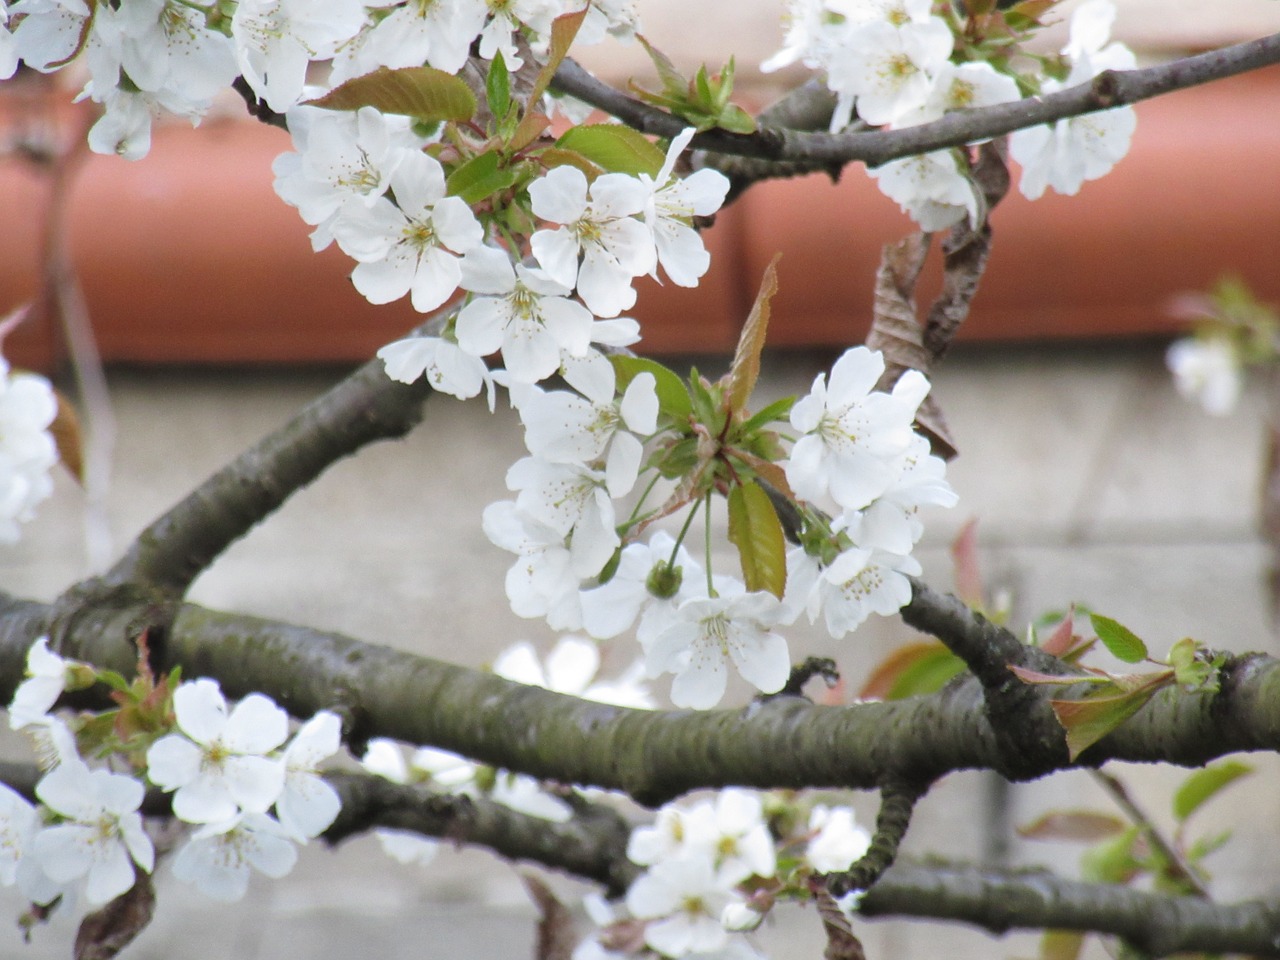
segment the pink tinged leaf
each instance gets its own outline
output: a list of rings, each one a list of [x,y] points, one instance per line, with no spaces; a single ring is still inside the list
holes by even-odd
[[[777,264],[781,254],[776,254],[765,270],[755,302],[742,330],[728,378],[728,384],[725,394],[729,410],[734,413],[745,412],[747,402],[754,389],[760,370],[760,358],[765,342],[771,309],[771,301],[777,289]]]
[[[971,518],[964,525],[953,541],[950,549],[953,565],[957,596],[971,607],[981,609],[985,603],[985,592],[978,558],[977,535],[977,518]]]
[[[1068,610],[1067,614],[1042,645],[1042,649],[1053,656],[1062,657],[1074,646],[1077,639],[1074,634],[1074,605]]]
[[[1049,702],[1059,722],[1067,733],[1067,745],[1072,762],[1085,750],[1112,732],[1141,709],[1165,683],[1151,683],[1145,686],[1115,695],[1096,696],[1081,700],[1064,701],[1056,700]]]
[[[1072,841],[1092,843],[1122,833],[1129,824],[1117,817],[1086,810],[1069,810],[1065,811],[1052,811],[1040,817],[1031,823],[1017,828],[1018,835],[1026,839],[1050,841]]]

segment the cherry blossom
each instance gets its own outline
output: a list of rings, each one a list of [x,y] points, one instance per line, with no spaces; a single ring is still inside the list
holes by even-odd
[[[318,763],[339,752],[341,742],[341,720],[336,714],[322,710],[300,728],[284,751],[282,758],[285,772],[283,789],[275,805],[278,821],[294,839],[303,840],[319,836],[334,822],[342,806],[338,794],[317,772]]]
[[[482,359],[460,348],[456,342],[446,337],[423,336],[407,338],[384,346],[378,350],[377,356],[384,361],[386,374],[392,379],[409,384],[425,375],[433,389],[463,399],[470,399],[486,389],[489,409],[493,410],[496,402],[494,377]]]
[[[544,525],[567,540],[571,570],[581,579],[598,574],[620,543],[615,527],[615,511],[606,473],[580,464],[551,462],[535,457],[524,457],[507,470],[507,488],[518,492],[515,506],[528,517]]]
[[[840,553],[830,565],[825,567],[798,547],[788,553],[788,584],[789,604],[806,609],[811,623],[821,613],[831,636],[838,639],[859,626],[873,613],[887,616],[895,613],[910,601],[912,593],[907,575],[917,575],[923,571],[914,557],[890,554],[885,551],[853,547]]]
[[[718,950],[729,942],[729,935],[719,920],[725,908],[741,899],[733,887],[719,875],[710,859],[704,856],[692,855],[658,862],[632,884],[626,896],[627,909],[637,918],[650,920],[644,931],[645,944],[667,956],[678,957]]]
[[[832,89],[853,95],[856,99],[856,108],[861,119],[872,125],[893,124],[902,116],[923,106],[932,92],[935,77],[951,55],[954,39],[950,28],[940,18],[932,17],[922,22],[909,21],[898,27],[885,20],[876,20],[858,26],[842,44],[842,57],[828,66]]]
[[[814,832],[805,849],[805,859],[818,873],[834,873],[848,870],[852,863],[866,854],[870,846],[871,836],[866,830],[857,824],[852,810],[847,807],[832,807],[817,805],[811,811],[808,823],[809,830]]]
[[[283,826],[263,813],[240,812],[227,820],[206,824],[196,830],[174,857],[173,872],[177,878],[196,887],[211,898],[223,902],[234,902],[244,899],[252,869],[277,880],[291,871],[297,860],[297,849]]]
[[[449,73],[457,73],[465,65],[472,44],[484,24],[488,6],[485,0],[451,0],[446,2],[407,3],[397,6],[384,17],[342,48],[335,59],[331,81],[335,84],[383,66],[394,68],[420,66],[425,63]]]
[[[512,263],[505,252],[489,247],[478,247],[462,261],[462,284],[467,290],[483,295],[464,305],[457,318],[456,333],[460,348],[480,358],[501,349],[504,363],[513,380],[532,384],[557,372],[563,352],[576,357],[585,356],[591,342],[593,317],[585,307],[569,299],[570,288],[550,278],[545,272]]]
[[[905,157],[868,170],[868,175],[875,179],[882,192],[896,203],[925,231],[943,230],[966,219],[972,224],[979,223],[979,202],[976,188],[960,165],[954,150],[943,150],[930,153]]]
[[[506,575],[505,588],[513,613],[526,618],[546,618],[548,625],[557,630],[573,630],[581,627],[582,611],[578,593],[580,579],[574,570],[572,558],[563,534],[528,514],[511,501],[501,501],[488,506],[483,513],[482,527],[486,535],[496,546],[516,554],[518,558]]]
[[[0,356],[0,543],[14,543],[20,538],[19,524],[33,519],[35,507],[53,492],[50,472],[58,460],[57,448],[49,429],[57,413],[57,401],[48,380],[37,375],[10,372],[8,363]]]
[[[616,680],[599,680],[600,654],[596,644],[580,637],[569,635],[561,638],[547,656],[544,666],[530,642],[520,641],[503,651],[493,665],[494,673],[507,679],[598,702],[636,708],[653,709],[653,699],[642,683],[643,666],[637,663]]]
[[[148,777],[165,791],[174,791],[173,808],[176,817],[194,823],[227,822],[242,810],[254,813],[266,812],[281,795],[286,777],[283,764],[264,755],[281,746],[288,734],[288,715],[263,694],[249,694],[230,713],[216,682],[207,678],[180,685],[173,697],[177,724],[181,732],[165,736],[152,745],[147,754]]]
[[[1181,339],[1173,343],[1166,352],[1166,364],[1173,375],[1175,386],[1182,397],[1198,402],[1206,413],[1215,416],[1228,415],[1237,405],[1242,389],[1242,362],[1238,352],[1229,339],[1218,336]]]
[[[435,159],[419,152],[408,152],[389,179],[396,203],[381,196],[369,207],[346,204],[332,224],[333,235],[344,252],[359,262],[351,278],[357,290],[373,304],[389,303],[409,293],[414,310],[427,313],[444,303],[457,289],[462,273],[458,257],[481,243],[484,231],[468,206],[459,198],[446,196],[444,170]]]
[[[528,187],[533,211],[540,218],[563,226],[534,232],[530,241],[533,253],[548,276],[565,287],[575,288],[586,306],[597,316],[612,317],[635,304],[636,296],[631,284],[633,278],[651,272],[657,259],[652,233],[634,216],[644,211],[648,192],[641,180],[621,174],[603,174],[589,185],[584,174],[573,166],[557,166]]]
[[[919,509],[927,504],[948,508],[958,503],[958,497],[945,478],[946,465],[942,459],[931,454],[928,440],[916,434],[898,462],[899,476],[878,498],[857,514],[845,516],[841,524],[858,546],[904,555],[908,554],[923,534],[923,524],[919,517]]]
[[[30,648],[26,661],[28,678],[20,684],[9,707],[9,728],[16,730],[44,720],[49,710],[62,694],[66,686],[69,662],[48,649],[48,637],[40,637]]]
[[[829,492],[838,505],[848,510],[862,509],[883,492],[898,478],[897,459],[912,443],[912,420],[928,389],[928,382],[918,371],[910,370],[901,376],[890,394],[872,391],[884,368],[883,356],[862,346],[845,351],[833,367],[829,381],[819,373],[809,394],[795,404],[790,415],[791,425],[803,434],[795,444],[785,467],[788,481],[798,496],[813,501]]]
[[[142,784],[132,778],[102,770],[91,771],[82,761],[71,761],[58,766],[36,785],[36,795],[49,809],[64,817],[66,821],[39,831],[31,848],[45,874],[54,882],[63,883],[87,876],[86,897],[92,903],[106,903],[130,889],[135,881],[134,863],[147,873],[154,867],[154,848],[144,830],[138,810],[146,793]]]
[[[649,189],[644,210],[644,221],[652,232],[658,261],[669,278],[680,287],[694,287],[709,268],[710,256],[693,224],[694,216],[710,216],[722,206],[730,185],[728,178],[718,171],[703,168],[683,178],[674,176],[674,166],[679,156],[687,147],[695,132],[691,126],[671,140],[663,165],[655,178],[641,173],[640,179]]]
[[[763,592],[691,599],[681,603],[670,623],[645,644],[646,671],[651,678],[666,672],[675,673],[670,696],[675,706],[708,709],[719,703],[727,683],[726,659],[732,661],[742,677],[764,693],[780,691],[791,671],[786,639],[770,630],[782,613],[778,599]]]

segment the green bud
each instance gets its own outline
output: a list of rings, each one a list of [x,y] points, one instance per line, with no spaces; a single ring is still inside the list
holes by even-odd
[[[666,562],[659,562],[652,569],[646,581],[646,588],[650,594],[661,599],[669,599],[677,593],[682,583],[682,566],[673,566]]]

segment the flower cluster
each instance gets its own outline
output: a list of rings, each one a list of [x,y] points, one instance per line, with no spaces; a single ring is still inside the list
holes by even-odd
[[[57,401],[48,380],[35,374],[11,372],[8,363],[0,356],[0,543],[15,543],[19,537],[19,524],[32,519],[34,508],[52,492],[50,472],[58,460],[57,448],[49,429],[57,414]]]
[[[154,683],[146,675],[130,686],[117,676],[56,655],[43,637],[28,652],[28,677],[19,687],[10,706],[10,726],[30,733],[38,742],[47,772],[35,787],[39,808],[8,788],[0,786],[1,884],[16,884],[34,904],[50,904],[83,878],[87,901],[101,904],[125,893],[135,884],[137,870],[152,872],[157,854],[140,813],[148,782],[172,794],[173,816],[196,827],[173,861],[174,874],[217,900],[234,901],[244,897],[252,868],[274,878],[285,875],[297,860],[297,846],[327,830],[339,811],[339,796],[316,772],[319,762],[339,751],[340,723],[335,714],[321,711],[290,738],[287,714],[262,694],[251,694],[230,710],[215,681],[204,679],[176,685],[167,708],[169,680]],[[67,723],[50,712],[64,691],[82,689],[100,681],[116,687],[122,707],[116,711]],[[131,774],[89,766],[87,755],[123,759]]]
[[[712,799],[662,807],[653,824],[633,830],[626,855],[645,870],[632,884],[625,897],[626,917],[599,916],[600,929],[576,948],[574,960],[614,960],[646,951],[664,957],[758,957],[758,953],[733,934],[754,930],[781,897],[809,898],[808,877],[845,870],[868,850],[870,839],[847,807],[814,806],[807,815],[781,795],[764,797],[741,789],[725,789]],[[643,938],[614,935],[639,921]]]
[[[1026,30],[1027,17],[1017,27],[1002,18],[987,43],[978,20],[957,19],[954,5],[924,0],[791,0],[784,48],[762,66],[769,71],[799,61],[822,72],[838,100],[831,129],[842,129],[855,114],[866,125],[899,128],[936,120],[950,111],[989,106],[1018,99],[1025,89],[1044,94],[1087,81],[1106,69],[1133,68],[1133,54],[1121,44],[1107,42],[1115,12],[1112,0],[1090,0],[1076,9],[1071,22],[1071,36],[1059,62],[1046,65],[1043,57],[1025,57],[1026,68],[1015,71],[1010,31]],[[1010,140],[1010,154],[1023,168],[1020,190],[1032,200],[1049,188],[1074,195],[1084,181],[1105,175],[1127,152],[1135,123],[1133,110],[1125,107],[1014,132]],[[951,149],[895,160],[870,171],[884,193],[894,200],[925,230],[939,230],[965,220],[980,221],[980,200],[970,179],[967,151]]]
[[[929,385],[916,371],[903,376],[890,394],[873,390],[885,368],[880,354],[861,347],[848,351],[789,412],[789,426],[799,434],[787,458],[774,435],[748,429],[731,444],[711,445],[731,424],[714,425],[716,411],[669,413],[658,396],[657,377],[663,378],[669,396],[674,375],[653,362],[602,364],[597,378],[571,380],[577,390],[512,389],[530,455],[512,466],[506,479],[517,498],[489,505],[483,527],[493,543],[517,555],[505,583],[515,613],[544,619],[556,630],[584,630],[597,639],[611,639],[635,626],[649,677],[672,673],[671,699],[676,705],[704,709],[719,703],[726,689],[729,665],[763,693],[779,691],[790,673],[789,647],[778,630],[806,612],[812,622],[822,615],[832,636],[842,637],[873,613],[893,614],[911,599],[907,575],[921,572],[911,553],[923,530],[918,511],[928,505],[950,507],[957,499],[946,482],[944,465],[911,426]],[[710,571],[666,531],[656,530],[645,543],[634,537],[654,515],[644,504],[656,483],[639,483],[648,448],[647,468],[664,477],[700,473],[713,488],[717,461],[777,470],[777,477],[803,505],[801,544],[778,562],[786,589],[749,589],[743,580]],[[628,515],[619,513],[617,503],[637,489],[645,491]],[[704,501],[687,492],[683,499],[699,510]],[[830,501],[836,512],[833,520],[823,510]],[[748,452],[754,443],[765,456]]]

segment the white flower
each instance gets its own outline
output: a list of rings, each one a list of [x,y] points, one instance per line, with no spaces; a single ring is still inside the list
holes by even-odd
[[[565,536],[521,510],[511,501],[501,501],[488,506],[483,513],[482,526],[487,537],[497,546],[516,554],[519,558],[506,574],[505,587],[513,612],[524,618],[544,617],[554,630],[571,630],[580,628],[582,615],[578,593],[579,577],[574,571],[570,551],[565,545]]]
[[[825,569],[799,547],[789,552],[789,594],[793,589],[795,600],[788,599],[795,606],[804,605],[811,622],[815,622],[819,611],[823,614],[828,631],[833,638],[839,639],[860,625],[873,613],[887,616],[895,613],[910,601],[912,593],[908,576],[922,573],[919,563],[913,557],[893,555],[882,551],[854,547],[840,553]]]
[[[634,917],[653,921],[645,925],[644,938],[647,945],[666,956],[677,957],[719,950],[729,942],[729,936],[719,920],[723,912],[731,903],[741,900],[734,889],[720,877],[710,859],[704,856],[690,856],[658,862],[633,883],[626,896],[626,905]]]
[[[283,827],[267,815],[260,813],[239,813],[228,820],[207,824],[195,831],[186,845],[178,851],[173,862],[173,872],[178,879],[194,885],[211,898],[227,903],[241,900],[246,893],[252,868],[275,880],[291,872],[297,860],[297,850]]]
[[[488,408],[493,411],[495,404],[495,384],[493,376],[482,359],[460,348],[457,343],[445,338],[425,336],[407,338],[384,346],[378,350],[377,356],[384,361],[386,373],[390,378],[405,383],[412,383],[425,374],[433,389],[465,400],[475,396],[483,389],[487,389]]]
[[[858,514],[845,517],[842,523],[856,545],[901,555],[909,554],[924,531],[918,515],[920,507],[927,505],[953,507],[959,498],[945,479],[945,461],[931,454],[928,440],[917,434],[912,439],[910,447],[899,459],[899,476],[879,497]]]
[[[1065,195],[1076,195],[1084,181],[1103,177],[1127,153],[1136,124],[1136,113],[1127,106],[1056,121],[1053,125],[1042,125],[1017,131],[1010,135],[1009,154],[1023,168],[1019,189],[1029,199],[1038,199],[1048,186]],[[1086,82],[1105,70],[1124,70],[1136,67],[1136,57],[1121,43],[1106,44],[1115,7],[1109,0],[1092,0],[1078,7],[1072,18],[1070,41],[1063,51],[1073,63],[1065,83],[1047,79],[1041,87],[1044,94]]]
[[[858,114],[866,123],[873,125],[893,124],[902,116],[923,106],[930,96],[936,75],[951,55],[954,39],[951,30],[942,19],[934,17],[921,22],[910,22],[897,26],[882,20],[860,25],[843,44],[842,57],[829,66],[830,85],[837,91],[851,94],[855,97]]]
[[[972,225],[979,221],[979,209],[977,192],[972,182],[961,168],[954,150],[942,150],[929,153],[901,158],[868,170],[868,174],[875,180],[883,193],[892,199],[925,231],[943,230],[967,218]]]
[[[0,886],[12,886],[16,883],[23,896],[33,903],[46,905],[67,892],[62,884],[55,882],[46,875],[33,851],[33,842],[41,825],[41,819],[35,807],[22,796],[6,785],[0,783]]]
[[[806,847],[805,858],[817,873],[835,873],[845,871],[857,860],[865,855],[870,846],[871,838],[868,832],[857,824],[852,810],[847,807],[830,807],[819,805],[812,809],[808,823],[809,830],[814,832]]]
[[[62,694],[66,686],[68,662],[48,649],[48,637],[40,637],[30,648],[27,658],[27,679],[20,684],[9,707],[9,726],[15,730],[43,721],[49,710]]]
[[[104,903],[128,891],[135,882],[134,862],[147,873],[154,867],[154,848],[144,829],[138,811],[146,791],[139,781],[102,770],[92,771],[80,761],[66,762],[45,776],[36,786],[36,796],[49,808],[67,821],[40,831],[33,840],[33,852],[45,874],[54,882],[65,883],[87,875],[86,897],[93,903]]]
[[[450,0],[446,2],[408,3],[397,7],[354,42],[343,47],[335,59],[331,83],[338,84],[351,77],[367,73],[381,66],[393,68],[420,66],[425,63],[448,73],[457,73],[465,64],[472,44],[485,22],[487,7],[485,0]]]
[[[18,58],[27,66],[41,72],[51,72],[78,51],[85,25],[91,11],[85,0],[21,0],[9,9],[9,23],[16,23],[12,36]],[[96,40],[91,28],[89,35],[83,38],[86,45]]]
[[[177,818],[197,824],[230,821],[240,810],[262,814],[275,803],[284,787],[285,771],[283,764],[263,756],[281,746],[288,734],[288,715],[262,694],[249,694],[228,715],[226,703],[215,680],[203,679],[180,685],[173,695],[177,724],[183,734],[171,734],[158,740],[147,752],[148,777],[165,791],[175,791],[172,808]]]
[[[253,92],[275,112],[283,113],[297,102],[303,91],[309,61],[331,58],[342,43],[354,36],[364,23],[365,11],[359,0],[240,0],[232,17],[231,32],[241,73]]]
[[[669,278],[679,286],[694,287],[709,268],[710,258],[700,236],[692,224],[693,217],[714,214],[723,203],[730,185],[728,178],[718,171],[703,168],[682,179],[673,175],[674,165],[694,134],[691,126],[672,139],[663,164],[655,179],[641,173],[640,179],[649,189],[644,211],[644,221],[652,232],[657,258]]]
[[[530,241],[533,254],[550,278],[566,287],[575,288],[586,306],[597,316],[612,317],[634,305],[636,295],[631,286],[632,278],[651,272],[656,260],[654,241],[647,227],[633,216],[644,211],[648,192],[641,180],[621,174],[604,174],[588,186],[585,174],[572,166],[555,167],[528,188],[534,214],[543,219],[564,225],[557,229],[535,231]]]
[[[566,822],[572,817],[572,809],[567,802],[546,792],[534,777],[499,770],[488,796],[496,802],[529,816],[554,822]]]
[[[1226,337],[1183,338],[1172,344],[1166,353],[1166,363],[1173,375],[1176,388],[1181,396],[1199,403],[1206,413],[1216,416],[1225,416],[1235,408],[1242,390],[1242,373],[1240,356]]]
[[[607,478],[603,472],[578,464],[553,463],[534,457],[525,457],[513,464],[506,476],[507,488],[518,492],[516,506],[523,513],[554,531],[563,538],[567,538],[571,569],[580,578],[594,576],[602,569],[620,543],[615,527],[615,513]]]
[[[664,531],[657,531],[648,543],[631,543],[624,548],[613,577],[606,584],[581,592],[583,627],[590,635],[599,639],[610,639],[629,629],[644,609],[646,618],[657,606],[673,611],[684,600],[705,595],[705,587],[700,587],[704,572],[682,544],[677,550],[675,540]]]
[[[597,702],[649,709],[654,705],[647,691],[641,684],[636,671],[630,671],[616,681],[597,681],[600,664],[599,650],[596,643],[572,635],[561,638],[546,658],[545,666],[540,662],[532,645],[526,641],[520,641],[505,650],[493,663],[494,674],[510,680]]]
[[[185,101],[190,109],[203,113],[210,100],[233,81],[238,73],[233,42],[225,34],[208,28],[204,12],[173,0],[131,0],[116,8],[108,5],[95,10],[95,22],[108,16],[119,36],[120,67],[136,89]]]
[[[732,660],[742,677],[766,694],[782,689],[791,671],[786,639],[768,629],[777,622],[781,611],[778,600],[767,592],[752,593],[687,600],[681,604],[671,622],[646,645],[646,671],[651,678],[668,671],[675,674],[671,690],[671,701],[677,706],[704,710],[715,706],[723,695],[727,681],[726,660]]]
[[[300,841],[318,836],[331,826],[342,806],[337,793],[317,772],[318,763],[338,752],[341,744],[341,721],[337,715],[328,711],[322,711],[301,727],[283,753],[285,774],[283,790],[275,805],[278,819],[287,832]]]
[[[834,365],[829,382],[819,373],[809,394],[795,404],[789,417],[793,427],[804,434],[795,444],[785,468],[788,480],[797,495],[811,501],[829,492],[838,505],[849,510],[862,509],[883,492],[898,478],[897,458],[908,449],[914,435],[910,425],[928,389],[928,381],[915,370],[906,371],[889,394],[871,391],[884,369],[883,356],[862,346],[847,350]]]
[[[713,801],[700,802],[691,809],[685,819],[685,851],[698,851],[712,860],[723,883],[737,883],[751,876],[770,877],[776,870],[776,851],[764,817],[760,799],[754,792],[738,789],[720,790]]]
[[[590,464],[603,460],[607,487],[613,497],[623,496],[631,490],[638,475],[643,454],[642,438],[651,435],[656,429],[659,406],[655,379],[651,373],[643,372],[634,377],[620,399],[615,399],[615,379],[610,363],[606,381],[591,386],[597,393],[585,397],[566,391],[530,390],[512,394],[525,428],[525,443],[532,454],[552,462]]]
[[[484,294],[462,307],[455,326],[460,348],[480,358],[501,349],[504,363],[513,380],[522,383],[534,383],[554,374],[560,366],[562,352],[578,357],[585,356],[591,341],[593,317],[584,306],[568,299],[571,289],[540,272],[511,262],[506,252],[489,247],[477,247],[462,261],[462,286],[471,292]]]
[[[484,231],[467,204],[457,197],[447,197],[443,169],[435,159],[419,152],[407,152],[389,181],[396,203],[380,196],[371,207],[349,204],[343,207],[332,225],[333,235],[344,252],[359,262],[351,278],[357,290],[373,304],[389,303],[409,293],[415,311],[428,312],[443,304],[456,290],[462,275],[458,256],[481,244]]]
[[[32,374],[10,373],[8,363],[0,356],[0,543],[15,543],[19,537],[19,524],[33,518],[35,506],[48,497],[52,491],[50,472],[58,460],[56,445],[48,429],[56,416],[57,402],[51,386],[45,378]]]
[[[947,60],[938,67],[933,78],[933,85],[928,97],[918,109],[906,111],[898,117],[895,126],[907,126],[936,120],[951,111],[983,107],[1020,99],[1020,91],[1014,78],[998,71],[987,62],[969,62],[956,65]]]
[[[297,209],[304,222],[318,227],[311,235],[313,250],[322,250],[332,242],[331,223],[345,203],[355,202],[368,207],[384,194],[404,157],[420,148],[422,140],[411,132],[408,117],[390,116],[368,106],[353,113],[298,105],[287,112],[288,121],[296,152],[280,154],[273,163],[275,193]]]

